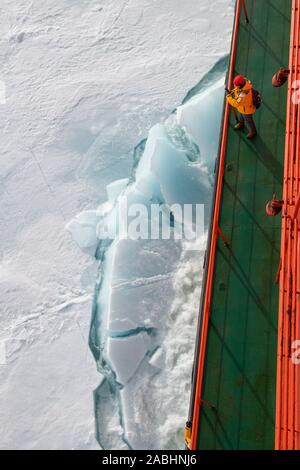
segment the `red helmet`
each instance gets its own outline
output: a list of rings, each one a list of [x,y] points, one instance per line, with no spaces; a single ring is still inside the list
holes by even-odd
[[[244,76],[240,75],[239,75],[235,77],[234,82],[234,86],[237,87],[242,87],[246,84],[246,80]]]

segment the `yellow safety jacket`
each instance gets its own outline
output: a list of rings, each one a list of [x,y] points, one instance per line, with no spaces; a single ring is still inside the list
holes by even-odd
[[[192,423],[187,421],[184,433],[185,444],[188,449],[190,449],[191,442],[192,428]]]
[[[226,98],[229,104],[233,107],[237,109],[239,113],[244,114],[253,114],[257,111],[253,103],[253,99],[252,86],[251,81],[247,80],[245,85],[242,89],[238,87],[235,87],[230,94],[227,95]]]

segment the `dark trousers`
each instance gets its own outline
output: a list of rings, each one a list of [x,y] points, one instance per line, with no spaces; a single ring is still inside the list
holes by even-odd
[[[240,114],[240,115],[239,119],[241,123],[245,124],[246,122],[247,127],[250,128],[251,131],[256,133],[257,131],[256,126],[254,121],[253,116],[252,114]]]

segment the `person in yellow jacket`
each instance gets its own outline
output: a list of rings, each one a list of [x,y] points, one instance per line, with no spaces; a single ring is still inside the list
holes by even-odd
[[[250,81],[242,75],[238,75],[234,80],[234,88],[226,97],[229,104],[239,112],[240,116],[239,121],[235,126],[235,130],[240,130],[245,127],[245,122],[250,129],[249,135],[248,133],[247,137],[249,139],[253,139],[257,134],[256,126],[252,115],[256,112],[256,108],[253,102],[253,98],[252,85]]]

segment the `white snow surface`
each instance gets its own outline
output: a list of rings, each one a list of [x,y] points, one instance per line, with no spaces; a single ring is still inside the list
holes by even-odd
[[[47,0],[43,1],[1,0],[0,10],[1,36],[0,40],[1,90],[5,89],[5,100],[1,95],[0,114],[1,156],[0,179],[0,449],[99,449],[94,434],[93,390],[99,385],[100,378],[88,346],[88,334],[91,315],[92,295],[96,277],[96,265],[91,259],[89,250],[94,241],[89,239],[85,254],[76,246],[64,226],[79,212],[95,208],[106,200],[106,185],[122,179],[121,183],[110,186],[110,198],[115,199],[124,186],[132,167],[131,150],[148,132],[152,125],[166,118],[186,93],[229,48],[233,10],[231,0],[158,0]],[[197,272],[194,259],[182,265],[174,280],[178,295],[172,311],[180,323],[186,315],[197,315],[197,296],[192,292],[196,277],[184,271]],[[172,426],[184,426],[184,418],[169,395],[164,397],[167,409],[173,408],[173,415],[159,424],[162,434],[168,436]],[[171,378],[184,387],[190,377],[185,378],[188,368],[183,367]],[[192,326],[186,338],[169,338],[179,349],[192,340]],[[151,361],[161,367],[160,353]],[[162,447],[175,446],[167,442],[160,443]],[[165,361],[172,366],[172,356]]]

